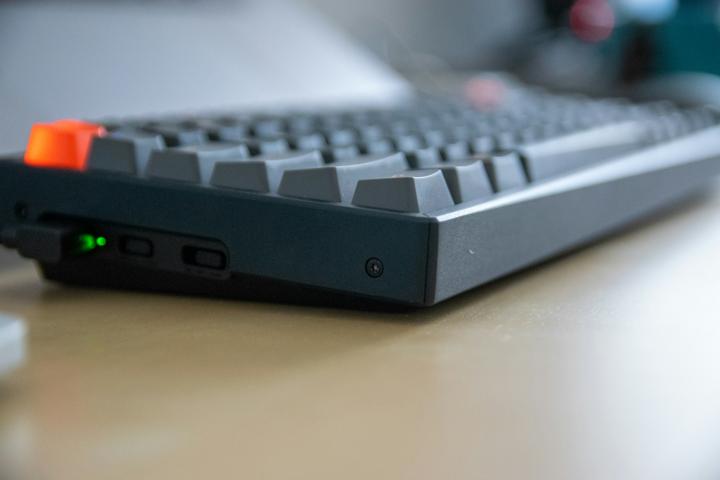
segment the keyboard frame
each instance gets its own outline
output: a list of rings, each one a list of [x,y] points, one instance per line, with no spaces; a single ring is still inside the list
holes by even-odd
[[[720,127],[713,128],[518,190],[500,194],[489,200],[465,204],[430,215],[397,213],[351,206],[199,186],[99,172],[83,172],[25,167],[19,155],[0,159],[0,227],[22,222],[40,222],[60,216],[82,224],[121,226],[150,231],[164,232],[202,241],[215,240],[223,243],[228,255],[228,276],[189,268],[184,272],[159,271],[152,263],[125,258],[115,251],[113,238],[103,252],[68,258],[56,264],[40,264],[46,279],[85,285],[284,301],[309,301],[316,292],[349,301],[356,298],[414,306],[428,306],[601,237],[697,189],[720,172]],[[385,267],[381,276],[373,279],[365,270],[367,260],[378,257]],[[26,206],[26,218],[17,219],[17,203]]]

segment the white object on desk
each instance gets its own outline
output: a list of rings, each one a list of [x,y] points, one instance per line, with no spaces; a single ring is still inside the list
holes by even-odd
[[[0,375],[3,375],[21,364],[24,358],[25,350],[25,337],[26,329],[24,324],[20,319],[2,314],[0,314]]]

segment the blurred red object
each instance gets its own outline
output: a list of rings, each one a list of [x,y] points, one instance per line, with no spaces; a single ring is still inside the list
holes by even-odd
[[[504,103],[507,92],[507,88],[503,82],[497,79],[484,77],[477,77],[466,82],[464,89],[466,99],[475,107],[479,109],[492,109]]]
[[[573,33],[581,40],[594,43],[604,40],[610,37],[615,27],[615,15],[613,10],[609,3],[605,0],[577,0],[571,8],[570,13],[570,26]]]

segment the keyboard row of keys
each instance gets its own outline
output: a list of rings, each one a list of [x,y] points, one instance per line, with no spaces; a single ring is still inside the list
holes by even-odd
[[[667,141],[718,124],[718,115],[706,109],[681,110],[667,103],[636,105],[620,100],[595,100],[582,97],[547,95],[528,90],[511,102],[489,110],[480,110],[454,101],[430,99],[392,110],[368,110],[344,112],[247,115],[226,113],[115,121],[98,124],[58,122],[37,128],[37,142],[30,141],[25,163],[37,166],[98,170],[196,185],[402,211],[425,212],[492,196],[496,193],[522,188],[528,183],[562,175],[659,142]],[[47,154],[36,154],[35,144],[43,146],[49,133],[59,137]],[[68,151],[66,156],[57,154],[60,147]]]
[[[520,158],[514,153],[509,152],[501,155],[466,158],[464,162],[445,162],[440,159],[435,164],[412,165],[403,153],[360,157],[349,160],[327,164],[320,151],[288,153],[277,155],[251,157],[242,144],[210,143],[201,145],[154,150],[147,156],[146,167],[141,176],[148,178],[258,193],[270,193],[282,196],[317,201],[341,203],[400,211],[421,213],[462,203],[491,197],[494,193],[523,187],[527,182]],[[88,165],[88,170],[132,174],[136,174],[140,164],[131,165],[126,160],[114,163],[107,161],[114,154],[113,147],[133,145],[137,151],[138,145],[108,141],[108,136],[94,141],[100,148],[93,148]],[[388,188],[399,188],[397,195],[387,193]],[[410,201],[410,192],[419,197]],[[438,187],[438,179],[442,180],[443,188]],[[448,194],[429,193],[441,191]]]
[[[208,185],[216,162],[230,159],[243,160],[258,156],[286,156],[289,163],[301,152],[292,152],[286,149],[274,149],[258,150],[245,143],[214,142],[165,149],[162,137],[144,132],[130,131],[117,131],[108,136],[96,138],[92,146],[89,162],[91,168],[145,176],[157,177]],[[646,140],[646,127],[636,122],[626,122],[583,131],[523,146],[517,150],[522,156],[531,179],[537,180],[568,172],[643,146]],[[433,167],[444,162],[461,162],[477,154],[486,154],[482,149],[471,149],[466,142],[457,142],[440,147],[422,148],[408,152],[407,159],[411,168],[418,169]],[[524,176],[512,154],[497,152],[488,167],[489,179],[497,192],[520,186]],[[348,162],[360,156],[360,151],[354,146],[324,148],[317,151],[326,163]],[[371,152],[375,155],[388,156],[396,150],[389,148]]]
[[[437,149],[444,160],[452,161],[466,157],[470,154],[490,153],[516,149],[523,146],[608,125],[617,124],[620,120],[599,119],[593,122],[581,121],[572,121],[568,124],[559,123],[547,118],[539,123],[528,123],[527,119],[500,117],[506,120],[501,129],[474,128],[466,123],[422,130],[404,129],[378,125],[343,127],[333,130],[313,131],[299,134],[293,133],[275,132],[275,136],[247,136],[256,130],[240,125],[228,125],[217,119],[179,119],[175,121],[130,123],[121,128],[116,124],[110,136],[133,134],[141,137],[148,134],[160,135],[166,147],[198,145],[213,142],[245,143],[251,155],[279,154],[291,151],[321,150],[327,161],[343,160],[360,155],[372,155],[402,152],[408,153],[424,149]],[[665,114],[652,116],[652,109],[648,107],[643,109],[627,108],[622,122],[633,121],[647,125],[646,138],[649,142],[665,141],[713,125],[716,121],[710,112],[702,110],[674,111]],[[616,115],[611,115],[608,119],[615,119]]]
[[[228,141],[192,143],[178,145],[184,151],[201,155],[220,154],[214,151],[220,146],[243,145],[232,149],[243,151],[234,153],[240,156],[276,155],[294,152],[320,151],[327,163],[349,160],[362,155],[387,155],[397,152],[406,152],[413,168],[421,168],[444,161],[461,161],[475,154],[485,154],[524,149],[528,146],[561,140],[561,144],[567,144],[566,138],[575,136],[593,138],[596,144],[617,143],[612,132],[620,132],[624,143],[628,133],[623,131],[627,123],[580,131],[548,139],[520,142],[505,138],[497,141],[490,137],[479,137],[469,141],[437,142],[439,146],[431,146],[414,136],[404,136],[395,140],[381,139],[361,145],[354,144],[326,146],[322,143],[291,144],[281,139],[243,139],[241,143]],[[165,136],[138,129],[125,129],[115,131],[104,137],[95,140],[91,154],[97,164],[102,164],[105,169],[142,175],[145,170],[151,153],[177,144],[177,139],[170,144]],[[638,144],[647,140],[647,127],[630,128],[633,137],[627,143]],[[498,148],[498,143],[502,143],[507,148]],[[663,140],[670,136],[664,131]],[[595,134],[607,130],[611,133]],[[548,175],[537,175],[541,178]]]
[[[511,142],[536,140],[600,125],[626,120],[649,120],[662,115],[679,128],[689,125],[695,129],[708,126],[717,122],[717,115],[709,110],[701,109],[682,111],[667,103],[635,105],[622,101],[595,100],[574,96],[540,95],[529,92],[515,102],[490,111],[479,111],[467,105],[451,102],[421,101],[409,106],[392,110],[376,110],[315,114],[298,112],[281,115],[268,115],[222,114],[181,117],[167,117],[154,120],[126,120],[105,122],[104,126],[110,131],[131,127],[162,134],[169,147],[209,141],[241,141],[245,139],[283,139],[290,143],[314,142],[313,148],[324,146],[355,144],[399,136],[412,135],[419,137],[426,146],[436,146],[458,140],[470,141],[475,138],[485,136],[492,137],[500,149],[507,148]]]
[[[333,147],[305,152],[282,150],[266,153],[248,148],[246,143],[210,142],[187,146],[163,148],[163,137],[154,134],[120,131],[94,140],[88,163],[88,169],[119,172],[144,177],[259,193],[269,193],[287,197],[401,211],[423,213],[437,209],[490,197],[494,193],[522,188],[530,181],[545,179],[591,165],[647,145],[647,126],[638,122],[622,122],[525,145],[517,150],[478,155],[465,143],[458,142],[438,148],[430,147],[412,151],[407,154],[386,152],[362,156],[355,146]],[[439,194],[438,180],[441,176],[447,195]],[[398,189],[395,194],[388,193],[391,188]]]

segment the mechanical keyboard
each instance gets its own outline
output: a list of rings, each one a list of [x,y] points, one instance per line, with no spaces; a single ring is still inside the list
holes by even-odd
[[[73,284],[281,301],[351,301],[359,299],[425,307],[593,240],[697,189],[720,171],[720,115],[709,108],[684,109],[665,102],[635,104],[625,100],[554,94],[518,86],[499,104],[477,105],[458,98],[422,96],[404,105],[343,111],[243,113],[225,111],[92,121],[64,120],[33,125],[25,152],[0,158],[0,243],[38,261],[45,278]]]

